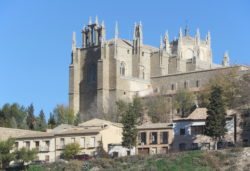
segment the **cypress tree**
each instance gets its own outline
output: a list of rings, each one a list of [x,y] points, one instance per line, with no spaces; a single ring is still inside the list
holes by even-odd
[[[205,130],[205,134],[215,139],[215,149],[217,149],[217,144],[218,140],[222,138],[224,135],[226,131],[225,125],[226,127],[226,122],[225,115],[226,117],[225,103],[222,97],[222,88],[219,86],[213,86],[212,89],[209,99],[209,103],[207,107],[207,114]]]
[[[34,111],[34,107],[32,103],[29,107],[28,105],[27,113],[28,113],[26,120],[27,125],[29,129],[33,130],[35,127],[35,120]]]
[[[122,146],[126,147],[130,149],[134,146],[136,145],[137,130],[136,129],[136,115],[135,110],[132,104],[129,104],[127,111],[122,115],[122,119],[121,121],[123,125],[123,137]]]

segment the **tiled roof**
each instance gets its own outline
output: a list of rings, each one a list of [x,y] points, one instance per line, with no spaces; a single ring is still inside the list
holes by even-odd
[[[153,129],[168,128],[172,128],[172,125],[168,123],[147,123],[139,126],[137,126],[137,129]]]
[[[174,121],[178,121],[189,120],[205,120],[207,117],[207,109],[205,108],[196,108],[188,117],[182,118],[179,117],[178,119],[178,117],[174,118]]]
[[[35,133],[30,133],[23,135],[17,136],[16,139],[20,139],[31,138],[40,138],[53,137],[54,135],[54,133],[42,132],[39,132]]]
[[[77,126],[84,127],[102,127],[104,125],[113,125],[118,127],[122,127],[124,126],[120,123],[111,122],[109,121],[96,118],[92,119],[88,121],[82,123]]]

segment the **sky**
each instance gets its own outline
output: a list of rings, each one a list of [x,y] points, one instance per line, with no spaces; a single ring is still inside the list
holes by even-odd
[[[126,39],[131,39],[132,37],[134,23],[141,21],[143,26],[144,43],[158,47],[160,43],[160,37],[167,29],[171,40],[178,36],[180,26],[184,29],[187,24],[191,35],[195,34],[198,27],[203,39],[210,30],[211,36],[214,63],[221,63],[224,52],[228,51],[231,63],[249,65],[250,61],[250,0],[205,0],[201,1],[197,0],[190,0],[186,1],[176,0],[125,0],[121,1],[115,0],[72,0],[68,1],[56,0],[0,0],[0,107],[6,103],[12,103],[16,102],[22,105],[27,106],[33,102],[36,114],[43,108],[47,116],[57,104],[68,104],[69,67],[71,56],[71,52],[72,32],[75,31],[77,36],[77,46],[81,46],[81,30],[83,26],[87,24],[90,16],[94,19],[97,15],[100,21],[104,20],[107,33],[107,39],[114,37],[115,22],[117,21],[119,26],[119,37]]]

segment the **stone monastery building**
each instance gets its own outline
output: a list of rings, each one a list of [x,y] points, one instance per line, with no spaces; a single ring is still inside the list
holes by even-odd
[[[119,37],[117,23],[115,29],[115,37],[110,40],[106,40],[106,29],[104,23],[99,24],[97,17],[94,23],[90,19],[88,25],[83,27],[82,32],[82,43],[81,47],[76,47],[76,37],[73,32],[72,53],[72,59],[69,68],[70,75],[69,84],[69,105],[76,112],[85,113],[91,108],[99,112],[109,113],[115,110],[116,100],[124,100],[129,101],[136,95],[142,97],[159,93],[163,87],[167,95],[172,94],[177,90],[183,88],[187,88],[192,91],[198,91],[202,85],[206,84],[208,80],[219,72],[223,72],[235,68],[243,71],[249,68],[240,66],[229,67],[229,57],[226,52],[222,61],[222,65],[213,64],[211,44],[211,37],[209,31],[204,39],[201,39],[198,28],[196,34],[193,38],[190,34],[187,27],[183,32],[180,28],[178,38],[171,41],[169,39],[168,32],[166,32],[163,38],[160,42],[160,47],[155,47],[143,44],[143,28],[141,23],[135,23],[134,27],[133,40],[126,40]]]

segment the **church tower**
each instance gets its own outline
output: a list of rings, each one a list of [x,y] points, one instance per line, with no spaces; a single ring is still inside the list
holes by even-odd
[[[144,71],[143,66],[141,63],[142,50],[141,51],[143,44],[143,39],[142,26],[141,22],[138,24],[135,23],[134,27],[133,42],[133,47],[132,54],[133,52],[132,59],[132,76],[138,78],[143,78]]]

